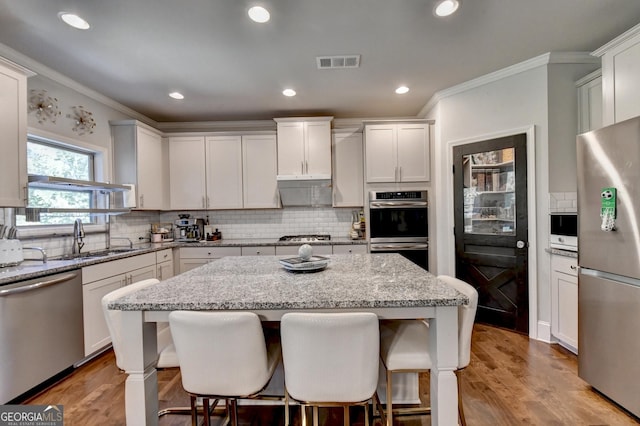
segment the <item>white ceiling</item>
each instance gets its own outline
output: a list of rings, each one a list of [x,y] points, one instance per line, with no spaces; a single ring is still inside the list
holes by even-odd
[[[88,87],[159,122],[258,120],[279,116],[332,115],[339,118],[414,117],[438,91],[550,51],[592,51],[640,22],[640,0],[463,0],[457,15],[443,19],[432,15],[433,0],[0,0],[0,42]],[[315,56],[361,54],[360,69],[317,70]],[[60,11],[76,12],[91,24],[91,30],[81,31],[66,26],[57,16]],[[271,11],[271,22],[257,25],[247,18],[246,9],[259,2]],[[187,98],[177,102],[166,95],[172,91],[181,91]],[[411,89],[407,95],[396,95],[393,90],[402,83]],[[287,87],[294,88],[299,95],[288,99],[280,93]]]

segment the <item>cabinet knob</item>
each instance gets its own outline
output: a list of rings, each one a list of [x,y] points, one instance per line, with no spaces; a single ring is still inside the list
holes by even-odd
[[[577,266],[575,265],[570,265],[570,268],[573,270],[577,270]]]

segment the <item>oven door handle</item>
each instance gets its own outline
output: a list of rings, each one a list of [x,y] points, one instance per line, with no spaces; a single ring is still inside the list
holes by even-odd
[[[428,249],[428,244],[399,243],[392,243],[390,244],[379,244],[371,245],[371,251],[373,252],[377,251],[400,250],[423,250]]]
[[[422,208],[427,207],[427,201],[419,202],[403,202],[387,201],[385,202],[371,202],[370,205],[371,208],[396,208],[400,207],[413,208]]]

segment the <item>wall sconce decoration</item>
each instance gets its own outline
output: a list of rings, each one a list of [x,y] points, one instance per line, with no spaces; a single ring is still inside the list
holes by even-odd
[[[87,133],[92,134],[96,124],[91,112],[86,110],[83,106],[74,106],[70,108],[73,110],[73,113],[67,115],[67,118],[73,119],[75,123],[72,130],[81,136]]]
[[[28,113],[35,112],[39,124],[42,124],[47,121],[55,124],[57,118],[61,113],[58,106],[58,100],[48,95],[46,90],[41,90],[31,89],[30,91],[28,105]]]

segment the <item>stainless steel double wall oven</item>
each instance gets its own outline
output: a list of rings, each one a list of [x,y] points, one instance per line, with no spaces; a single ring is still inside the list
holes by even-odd
[[[370,236],[370,252],[392,252],[399,253],[428,271],[428,202],[427,191],[390,191],[382,192],[372,190],[369,194]]]

